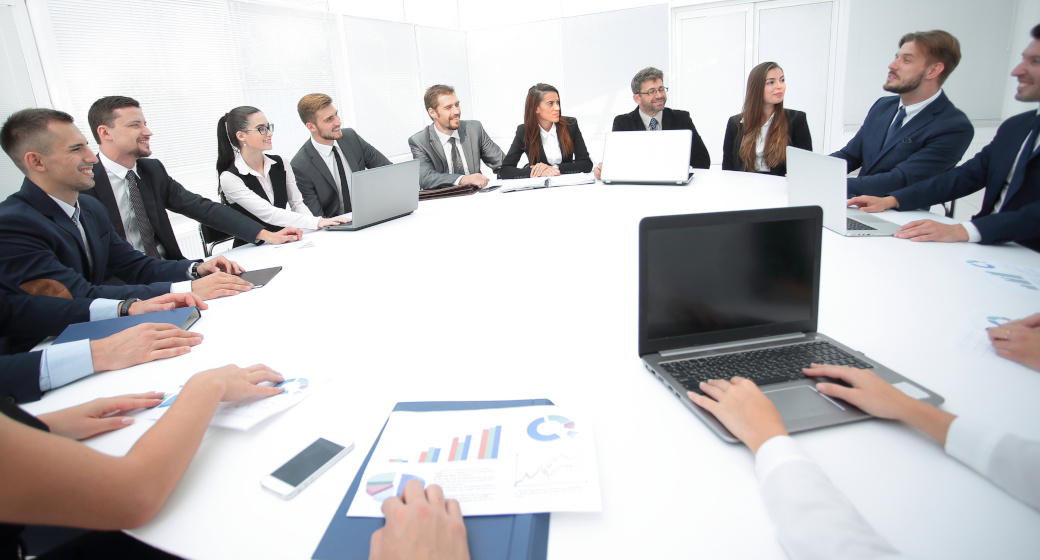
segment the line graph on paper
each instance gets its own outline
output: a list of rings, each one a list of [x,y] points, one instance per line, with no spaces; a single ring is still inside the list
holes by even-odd
[[[514,488],[542,488],[547,489],[554,486],[567,486],[586,482],[587,477],[582,466],[583,461],[580,454],[576,455],[559,454],[541,462],[530,462],[525,464],[522,460],[521,456],[517,455],[514,482]]]

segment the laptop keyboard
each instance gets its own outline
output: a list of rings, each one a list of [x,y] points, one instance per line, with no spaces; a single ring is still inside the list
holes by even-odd
[[[727,379],[739,375],[751,380],[760,386],[775,383],[800,379],[808,377],[801,371],[812,363],[847,366],[868,369],[873,367],[826,341],[812,342],[738,353],[718,355],[659,364],[661,368],[668,372],[688,390],[703,394],[699,387],[699,382],[714,379]]]
[[[865,230],[876,231],[876,228],[867,225],[857,221],[851,218],[847,218],[847,230]]]

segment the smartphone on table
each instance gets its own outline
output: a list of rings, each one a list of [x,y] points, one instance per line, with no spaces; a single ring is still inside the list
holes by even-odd
[[[261,479],[260,484],[266,489],[287,500],[292,498],[354,448],[353,442],[348,442],[345,446],[320,438],[270,474]]]

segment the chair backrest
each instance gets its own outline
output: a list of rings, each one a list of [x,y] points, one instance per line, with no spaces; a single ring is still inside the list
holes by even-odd
[[[199,223],[199,231],[203,244],[204,254],[206,258],[211,257],[214,247],[219,244],[233,239],[234,237],[224,232],[201,223]]]

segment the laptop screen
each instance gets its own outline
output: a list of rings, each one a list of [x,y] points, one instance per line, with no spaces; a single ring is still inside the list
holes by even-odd
[[[640,223],[640,355],[659,351],[816,330],[822,214],[818,207],[761,210],[647,218]]]

